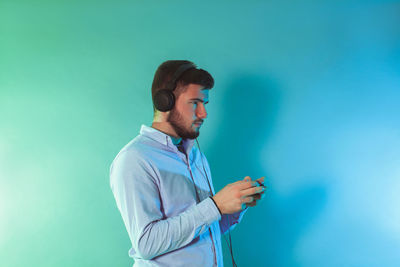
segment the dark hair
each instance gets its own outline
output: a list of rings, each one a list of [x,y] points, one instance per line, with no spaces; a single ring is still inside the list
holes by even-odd
[[[190,64],[194,67],[184,72],[181,76],[176,82],[176,87],[182,88],[189,84],[196,84],[204,86],[204,89],[211,89],[214,85],[214,80],[212,76],[206,71],[202,69],[198,69],[196,65],[192,62],[187,60],[169,60],[162,63],[157,69],[155,73],[152,85],[152,100],[156,92],[160,90],[165,88],[179,67],[185,64]],[[176,97],[185,90],[174,90]]]

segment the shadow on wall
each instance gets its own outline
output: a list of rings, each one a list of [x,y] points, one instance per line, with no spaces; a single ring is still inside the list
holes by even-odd
[[[281,97],[281,92],[277,84],[271,79],[267,77],[247,75],[233,79],[227,90],[227,94],[223,97],[221,122],[221,126],[213,141],[212,147],[215,153],[210,153],[208,157],[213,173],[213,179],[216,190],[222,189],[225,185],[242,179],[248,175],[255,179],[265,175],[266,186],[272,178],[264,171],[269,169],[260,160],[261,149],[267,147],[274,130],[280,107]],[[325,186],[311,184],[300,188],[295,188],[290,195],[280,196],[271,186],[267,190],[267,195],[260,206],[248,211],[240,225],[232,232],[234,253],[236,261],[239,266],[296,266],[295,249],[298,240],[310,224],[317,218],[326,202]],[[224,246],[224,262],[230,266],[231,260],[226,246]]]
[[[276,114],[279,108],[279,100],[280,96],[276,85],[272,80],[260,76],[248,75],[231,75],[234,77],[226,90],[227,94],[223,96],[223,101],[217,104],[221,106],[221,115],[222,121],[217,124],[221,126],[216,133],[211,146],[215,152],[208,155],[210,164],[213,168],[214,183],[220,187],[243,178],[248,175],[254,179],[265,175],[259,159],[259,154],[264,145],[269,139],[275,124]]]

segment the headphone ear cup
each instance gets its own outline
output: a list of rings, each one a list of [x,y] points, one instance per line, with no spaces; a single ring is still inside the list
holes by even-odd
[[[166,89],[162,89],[158,91],[157,92],[154,97],[153,102],[156,109],[162,112],[165,112],[173,109],[175,102],[175,96],[171,90]]]

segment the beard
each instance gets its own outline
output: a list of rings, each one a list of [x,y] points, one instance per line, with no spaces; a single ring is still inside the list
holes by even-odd
[[[194,139],[198,137],[199,135],[199,131],[196,131],[184,125],[184,118],[175,108],[171,110],[167,121],[169,122],[179,137],[183,138],[184,139]]]

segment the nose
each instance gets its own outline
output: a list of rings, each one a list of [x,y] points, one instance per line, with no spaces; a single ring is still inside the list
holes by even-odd
[[[203,103],[199,103],[196,109],[196,115],[198,118],[203,119],[207,117],[207,112],[204,104]]]

